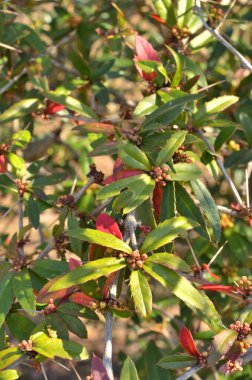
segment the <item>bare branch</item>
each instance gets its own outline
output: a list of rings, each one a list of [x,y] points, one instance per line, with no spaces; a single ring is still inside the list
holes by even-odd
[[[252,66],[248,60],[237,50],[219,33],[217,29],[212,29],[205,20],[203,14],[201,6],[201,1],[199,0],[195,0],[195,10],[202,22],[206,30],[207,30],[223,45],[241,61],[242,66],[249,70],[251,73],[252,71]]]
[[[78,201],[84,193],[94,182],[94,177],[90,177],[87,183],[80,189],[76,195],[74,195],[75,201]]]
[[[180,376],[175,379],[178,380],[186,380],[193,376],[193,375],[199,371],[199,370],[203,367],[199,364],[194,367],[193,367]]]
[[[138,248],[138,246],[135,233],[135,230],[138,224],[135,217],[134,213],[130,212],[127,216],[126,221],[126,227],[128,228],[130,235],[131,242],[133,250],[139,249]]]

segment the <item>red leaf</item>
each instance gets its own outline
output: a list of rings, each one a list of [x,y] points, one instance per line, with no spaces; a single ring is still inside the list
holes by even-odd
[[[222,293],[227,294],[241,293],[238,288],[231,286],[224,285],[208,284],[204,284],[206,285],[202,285],[198,288],[201,290],[206,290],[217,291]]]
[[[117,181],[118,180],[130,177],[144,173],[143,172],[143,171],[135,169],[130,169],[128,170],[122,170],[119,172],[118,172],[116,176],[112,175],[106,178],[103,182],[105,184],[109,184]]]
[[[111,234],[118,238],[122,240],[122,234],[118,226],[118,225],[114,219],[108,215],[103,213],[98,216],[96,220],[96,228],[97,230]]]
[[[88,307],[90,307],[92,303],[96,301],[95,299],[81,292],[77,292],[73,294],[72,294],[70,298],[72,302]]]
[[[160,213],[162,201],[163,193],[163,185],[162,187],[161,183],[156,183],[153,193],[153,202],[154,210],[157,222],[160,222]]]
[[[53,101],[48,100],[50,101],[47,102],[47,106],[44,112],[45,115],[50,115],[56,113],[61,110],[65,109],[65,107],[64,106],[57,103]]]
[[[7,170],[7,160],[5,155],[0,155],[0,173],[5,173]]]
[[[110,380],[106,370],[104,366],[102,361],[98,357],[93,354],[92,361],[92,374],[93,380]]]
[[[199,351],[197,349],[193,338],[190,331],[184,326],[181,330],[179,334],[179,338],[181,345],[188,354],[195,357],[199,357],[200,355]]]
[[[69,265],[69,270],[72,271],[76,268],[82,265],[81,262],[73,258],[70,258],[68,263]]]
[[[201,268],[204,272],[205,269],[211,276],[217,280],[220,280],[220,278],[211,271],[208,265],[204,263],[205,264],[202,264]]]
[[[252,229],[252,217],[247,218],[249,219],[249,224]]]
[[[105,299],[109,296],[108,292],[109,293],[110,286],[111,286],[117,273],[118,272],[113,272],[115,273],[111,273],[108,277],[106,281],[102,291],[103,299]]]
[[[124,165],[124,164],[120,157],[117,157],[114,163],[113,174],[114,177],[117,178],[117,174],[123,169]]]
[[[152,80],[157,76],[156,72],[147,73],[145,72],[137,66],[137,62],[143,60],[150,60],[160,62],[160,59],[157,53],[149,42],[143,37],[136,35],[135,42],[135,51],[136,53],[134,57],[136,68],[140,76],[144,79],[148,81]]]
[[[168,23],[167,25],[166,21],[156,14],[151,14],[150,17],[155,20],[159,23],[168,27]]]

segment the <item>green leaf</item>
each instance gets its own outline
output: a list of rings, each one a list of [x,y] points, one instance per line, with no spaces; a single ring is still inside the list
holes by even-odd
[[[31,195],[26,203],[26,210],[29,220],[29,221],[36,230],[39,226],[40,220],[40,211],[38,206],[38,202],[36,200],[35,201]]]
[[[220,150],[224,143],[232,136],[236,129],[236,127],[235,126],[231,126],[229,127],[223,128],[220,132],[216,138],[214,145],[215,150],[216,152]]]
[[[13,144],[12,146],[12,150],[14,150],[18,148],[23,148],[29,143],[31,138],[31,134],[30,131],[26,130],[20,130],[12,135],[12,140]]]
[[[171,86],[171,88],[176,88],[179,84],[181,79],[182,71],[182,62],[178,53],[170,47],[167,44],[166,46],[172,54],[175,61],[176,66],[176,70],[174,75],[172,79]]]
[[[33,330],[36,326],[36,324],[28,318],[23,315],[19,313],[13,312],[15,313],[9,313],[6,319],[6,322],[9,329],[14,338],[18,340],[18,341],[22,341],[24,339],[28,340]]]
[[[172,181],[189,181],[197,178],[201,175],[201,171],[195,164],[183,163],[176,163],[178,164],[174,164],[173,167],[174,172],[170,171],[169,170],[169,174],[170,176]]]
[[[67,178],[68,174],[64,172],[65,173],[54,173],[50,175],[46,176],[39,176],[41,175],[36,176],[36,177],[32,184],[33,187],[39,187],[52,185],[63,182],[66,178]]]
[[[173,133],[173,135],[167,140],[165,145],[160,151],[156,159],[155,164],[157,166],[161,165],[171,159],[176,150],[181,146],[184,140],[187,133],[186,131],[180,131]]]
[[[0,327],[2,326],[5,320],[5,318],[9,311],[13,302],[13,297],[12,282],[13,274],[14,273],[8,272],[1,274],[0,287]]]
[[[134,111],[134,116],[144,116],[149,114],[154,111],[158,107],[156,103],[157,99],[157,95],[156,94],[152,94],[148,96],[147,96],[139,102],[137,106]]]
[[[23,356],[25,354],[17,347],[13,347],[0,351],[0,370],[2,370],[10,365]]]
[[[168,182],[164,188],[163,189],[163,193],[161,206],[160,215],[160,221],[162,222],[175,216],[176,205],[175,194],[175,189],[174,182]]]
[[[221,228],[219,214],[215,203],[210,193],[203,183],[199,180],[194,180],[196,181],[191,181],[191,184],[193,191],[201,206],[205,212],[208,219],[209,223],[213,230],[214,236],[216,241],[219,241],[221,234]]]
[[[144,152],[140,150],[137,146],[133,145],[134,144],[126,143],[128,144],[119,145],[119,155],[124,163],[126,163],[129,167],[146,171],[149,171],[151,168],[150,162]]]
[[[141,252],[146,253],[155,250],[160,247],[174,240],[180,234],[190,229],[197,227],[198,223],[190,219],[183,217],[175,217],[165,221],[161,223],[153,230],[148,234],[143,243],[140,249]]]
[[[144,174],[139,174],[141,175],[137,175],[119,180],[108,185],[104,187],[98,192],[97,197],[98,200],[105,199],[114,196],[118,195],[122,189],[128,188],[130,184],[138,181],[145,178],[148,175]]]
[[[58,311],[59,314],[61,318],[66,324],[68,329],[73,333],[79,337],[85,339],[87,339],[87,331],[85,326],[82,322],[78,317],[62,313]]]
[[[157,366],[157,362],[161,359],[161,353],[154,340],[150,340],[147,345],[147,346],[144,350],[144,351],[138,360],[136,364],[138,372],[140,378],[146,380],[154,380],[152,379],[159,380],[171,380],[173,379],[172,375],[168,371],[161,368]]]
[[[172,0],[152,0],[153,3],[160,17],[167,22],[169,26],[172,26],[176,24],[176,17],[174,7]]]
[[[187,26],[190,19],[193,15],[194,0],[178,0],[177,11],[178,16],[177,21],[178,19],[178,24],[180,27]]]
[[[180,369],[182,368],[195,366],[197,363],[197,358],[195,358],[187,354],[173,354],[175,355],[170,355],[162,358],[157,364],[159,366],[165,369]]]
[[[77,238],[70,237],[70,243],[72,251],[79,256],[81,255],[82,251],[82,243],[80,239],[75,239]],[[77,228],[79,228],[79,223],[75,214],[74,211],[70,211],[68,214],[68,218],[67,220],[68,224],[68,228],[69,230],[73,230]]]
[[[48,259],[45,259],[41,260],[36,260],[32,262],[32,270],[40,276],[44,278],[53,278],[58,275],[68,272],[69,272],[69,267],[67,262],[63,261]]]
[[[45,317],[43,322],[45,323],[45,330],[44,328],[43,331],[47,331],[50,336],[50,337],[54,338],[65,339],[69,339],[68,328],[65,322],[61,319],[57,311],[57,313],[53,313],[46,316]],[[41,327],[39,330],[35,330],[34,333],[42,330]]]
[[[0,115],[0,124],[3,123],[9,122],[15,119],[21,118],[28,114],[29,114],[37,109],[39,102],[39,100],[35,98],[30,98],[32,99],[25,99],[17,103],[16,103],[6,110]]]
[[[251,126],[252,122],[248,115],[242,112],[239,116],[240,121],[242,125],[246,139],[249,145],[252,145],[252,128]]]
[[[200,124],[204,118],[205,118],[209,115],[216,113],[221,112],[230,106],[238,101],[239,99],[238,97],[230,95],[226,95],[216,98],[212,99],[211,101],[207,102],[201,106],[197,112],[193,115],[193,120],[196,125],[200,125]]]
[[[21,376],[18,372],[17,370],[7,370],[0,372],[0,380],[13,380],[17,379]]]
[[[56,356],[65,359],[86,360],[89,356],[85,348],[79,344],[74,342],[53,338],[48,337],[47,335],[42,332],[38,332],[30,337],[33,343],[33,347],[35,351],[44,356],[52,359]]]
[[[146,261],[145,259],[145,263],[152,262],[158,263],[171,269],[183,272],[187,272],[188,273],[192,271],[189,265],[183,260],[179,257],[174,254],[170,254],[165,252],[160,252],[162,253],[158,253],[151,255]]]
[[[17,156],[16,154],[12,152],[8,152],[6,155],[7,158],[10,163],[16,170],[20,170],[25,166],[25,162],[22,157]]]
[[[216,335],[215,336],[213,341],[211,347],[207,361],[209,366],[213,366],[219,361],[221,357],[227,353],[237,338],[238,332],[234,330],[228,329],[226,329],[221,331]]]
[[[204,96],[201,94],[190,94],[188,95],[179,97],[166,103],[161,106],[149,115],[145,120],[142,126],[145,128],[147,125],[155,123],[160,123],[165,125],[168,124],[174,120],[181,112],[183,107],[185,107],[186,103],[202,98]],[[174,108],[178,109],[175,112]]]
[[[130,192],[132,193],[128,200],[127,204],[125,205],[123,210],[123,214],[127,214],[128,213],[136,208],[146,200],[149,198],[154,189],[155,185],[155,181],[148,175],[144,177],[139,181],[131,184],[129,187]]]
[[[219,331],[222,325],[220,318],[213,304],[210,300],[204,293],[200,293],[191,283],[190,281],[183,277],[178,274],[172,270],[160,264],[152,262],[148,262],[144,264],[143,268],[147,273],[158,281],[164,286],[168,288],[174,295],[180,299],[190,308],[194,311],[197,309],[199,313],[199,317],[212,328],[216,331]]]
[[[91,108],[86,105],[82,103],[77,99],[74,98],[70,96],[63,95],[53,91],[48,91],[50,92],[44,92],[44,96],[51,100],[64,106],[68,109],[77,112],[79,115],[98,120],[98,118],[95,112],[91,110]]]
[[[147,280],[143,273],[139,270],[136,270],[131,272],[130,279],[130,286],[131,294],[133,298],[135,306],[141,316],[145,318],[147,316],[151,313],[152,309],[152,294]]]
[[[139,379],[136,368],[132,360],[128,357],[124,362],[120,377],[120,380],[139,380]]]
[[[84,241],[88,241],[89,243],[93,243],[110,248],[128,253],[132,252],[131,248],[124,242],[116,237],[112,235],[98,230],[91,229],[85,228],[87,229],[78,228],[76,229],[67,231],[67,236],[73,237]]]
[[[207,230],[206,228],[206,224],[201,212],[200,208],[196,205],[191,197],[185,189],[178,183],[177,182],[175,186],[176,188],[176,202],[177,210],[181,215],[192,219],[199,223],[199,227],[195,228],[196,231],[203,237],[207,239],[209,239],[209,235]]]
[[[75,269],[71,272],[65,275],[58,278],[52,280],[52,285],[48,289],[49,292],[54,291],[61,289],[70,287],[77,284],[82,284],[87,282],[91,280],[94,280],[102,276],[105,276],[117,271],[125,267],[126,263],[124,259],[120,259],[112,257],[110,258],[104,258],[89,262]]]
[[[31,280],[27,269],[23,268],[20,272],[16,273],[13,277],[13,289],[14,293],[18,300],[21,305],[21,307],[25,309],[28,313],[35,309],[35,300]]]

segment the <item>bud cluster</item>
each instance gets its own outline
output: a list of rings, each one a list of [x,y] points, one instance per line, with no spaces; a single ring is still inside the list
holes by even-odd
[[[149,80],[147,88],[142,91],[143,95],[146,96],[153,94],[155,94],[156,93],[158,89],[157,84],[150,81]]]
[[[4,154],[8,151],[9,146],[6,144],[1,144],[0,147],[0,156]]]
[[[53,299],[50,299],[48,305],[40,312],[45,316],[47,316],[48,315],[56,312],[56,307],[54,303]]]
[[[151,229],[151,227],[149,226],[142,225],[138,225],[137,228],[145,234],[146,234],[150,233]]]
[[[32,351],[33,347],[33,344],[31,340],[25,341],[27,340],[22,340],[19,346],[21,347],[19,348],[23,351]]]
[[[63,196],[59,196],[55,204],[56,206],[61,207],[65,206],[69,208],[74,209],[75,207],[75,199],[73,195],[61,195]]]
[[[21,197],[23,197],[23,196],[28,190],[29,184],[27,182],[23,182],[21,179],[17,179],[16,182],[18,188],[18,192]]]
[[[98,310],[102,311],[108,308],[121,308],[122,306],[117,300],[113,299],[106,299],[101,301],[95,300],[93,300],[90,305],[91,309]]]
[[[250,345],[246,339],[242,339],[244,340],[239,341],[239,343],[241,355],[245,354],[250,347]]]
[[[173,36],[179,41],[183,39],[188,37],[190,34],[189,29],[186,27],[179,28],[178,26],[173,26],[170,31],[171,31],[172,36]]]
[[[236,321],[234,324],[230,324],[230,329],[234,330],[238,332],[238,340],[242,340],[243,338],[247,337],[247,336],[251,331],[250,324],[246,323],[241,323],[240,321]]]
[[[131,129],[125,130],[122,131],[124,135],[129,141],[138,146],[140,146],[142,142],[142,138],[143,137],[139,136],[140,127],[136,127],[138,126],[135,127]]]
[[[249,292],[252,291],[252,282],[246,277],[248,276],[242,276],[238,283],[239,287],[240,288],[245,290]]]
[[[25,267],[27,263],[26,258],[27,257],[22,256],[18,256],[14,258],[12,265],[13,269],[17,271],[21,271],[21,269]]]
[[[192,160],[185,152],[184,154],[185,147],[182,145],[174,154],[172,158],[174,164],[179,163],[191,163],[192,161]]]
[[[97,171],[96,166],[95,164],[91,164],[90,167],[90,171],[87,175],[88,178],[93,177],[94,179],[94,183],[98,184],[102,184],[104,179],[104,173],[101,171]]]
[[[221,226],[223,230],[230,228],[231,228],[235,225],[234,224],[231,217],[227,214],[222,214],[220,219],[221,223]]]
[[[118,256],[120,258],[125,258],[129,266],[132,270],[137,270],[142,268],[145,261],[148,257],[148,255],[144,253],[145,254],[141,254],[140,255],[139,250],[133,250],[131,254],[123,253],[125,252],[120,252]]]
[[[240,365],[239,361],[235,360],[236,361],[229,360],[226,364],[226,371],[224,372],[233,374],[236,373],[238,371],[243,371],[243,367]]]
[[[207,351],[203,351],[205,352],[202,352],[198,358],[198,364],[202,365],[200,366],[205,366],[207,365],[207,361],[209,354]]]
[[[169,169],[167,165],[163,165],[164,166],[160,167],[159,166],[154,168],[150,171],[150,175],[157,183],[159,182],[163,185],[161,186],[166,186],[166,182],[170,181],[171,179],[168,173]]]
[[[216,23],[221,21],[223,17],[223,11],[220,7],[212,6],[211,6],[209,10],[209,16],[210,22],[215,24]]]

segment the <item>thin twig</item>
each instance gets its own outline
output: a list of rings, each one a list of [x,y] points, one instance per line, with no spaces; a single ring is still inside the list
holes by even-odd
[[[46,246],[40,253],[37,258],[39,260],[44,258],[50,251],[54,249],[55,245],[54,244],[54,238],[51,238]]]
[[[69,361],[69,363],[73,370],[78,380],[82,380],[79,374],[71,361]]]
[[[21,195],[19,193],[18,198],[18,222],[19,234],[22,231],[23,227],[23,199]],[[25,256],[24,252],[24,248],[23,247],[18,249],[19,251],[19,255],[21,256]]]
[[[8,81],[6,85],[5,85],[1,88],[0,89],[0,95],[1,95],[11,87],[14,83],[20,79],[20,77],[27,73],[27,67],[25,67],[20,73],[13,78]]]
[[[237,218],[241,217],[241,214],[238,212],[234,210],[233,210],[221,205],[217,205],[218,212],[219,210],[222,213],[224,213],[235,217],[239,217]]]
[[[227,243],[229,241],[225,241],[224,243],[216,253],[211,259],[208,264],[208,269],[211,265],[222,251],[224,247]]]
[[[248,169],[245,170],[245,174],[246,180],[245,178],[246,186],[246,201],[247,207],[249,210],[250,206],[250,200],[249,185],[249,176]]]
[[[216,161],[222,172],[228,183],[239,205],[243,207],[243,202],[232,180],[228,174],[220,158],[218,157],[216,157]],[[198,130],[198,134],[211,152],[215,154],[215,152],[213,148],[211,146],[201,130]]]
[[[190,369],[180,376],[175,379],[177,380],[186,380],[188,379],[193,375],[199,371],[199,370],[203,367],[199,364],[195,366]]]
[[[94,182],[94,177],[90,177],[87,183],[80,189],[76,195],[74,195],[75,201],[78,201],[84,193]]]
[[[220,29],[227,18],[230,12],[234,6],[237,1],[238,0],[233,0],[233,1],[226,12],[219,24],[216,29],[218,30]]]
[[[195,253],[191,244],[189,240],[190,239],[186,239],[190,249],[195,263],[198,269],[200,275],[201,277],[201,267]]]
[[[131,212],[127,215],[126,219],[126,223],[125,223],[127,228],[128,228],[130,234],[131,242],[133,250],[137,250],[138,248],[137,240],[136,239],[135,230],[138,224],[138,223],[136,220],[135,216],[133,212]]]
[[[46,375],[45,369],[42,362],[40,363],[41,367],[42,373],[44,377],[45,380],[48,380],[47,373]]]
[[[199,0],[195,0],[195,10],[202,22],[206,30],[208,30],[212,36],[213,36],[223,45],[240,60],[241,64],[247,69],[251,72],[252,72],[252,66],[249,61],[222,36],[216,29],[212,29],[208,24],[204,18],[201,6],[201,1]]]

